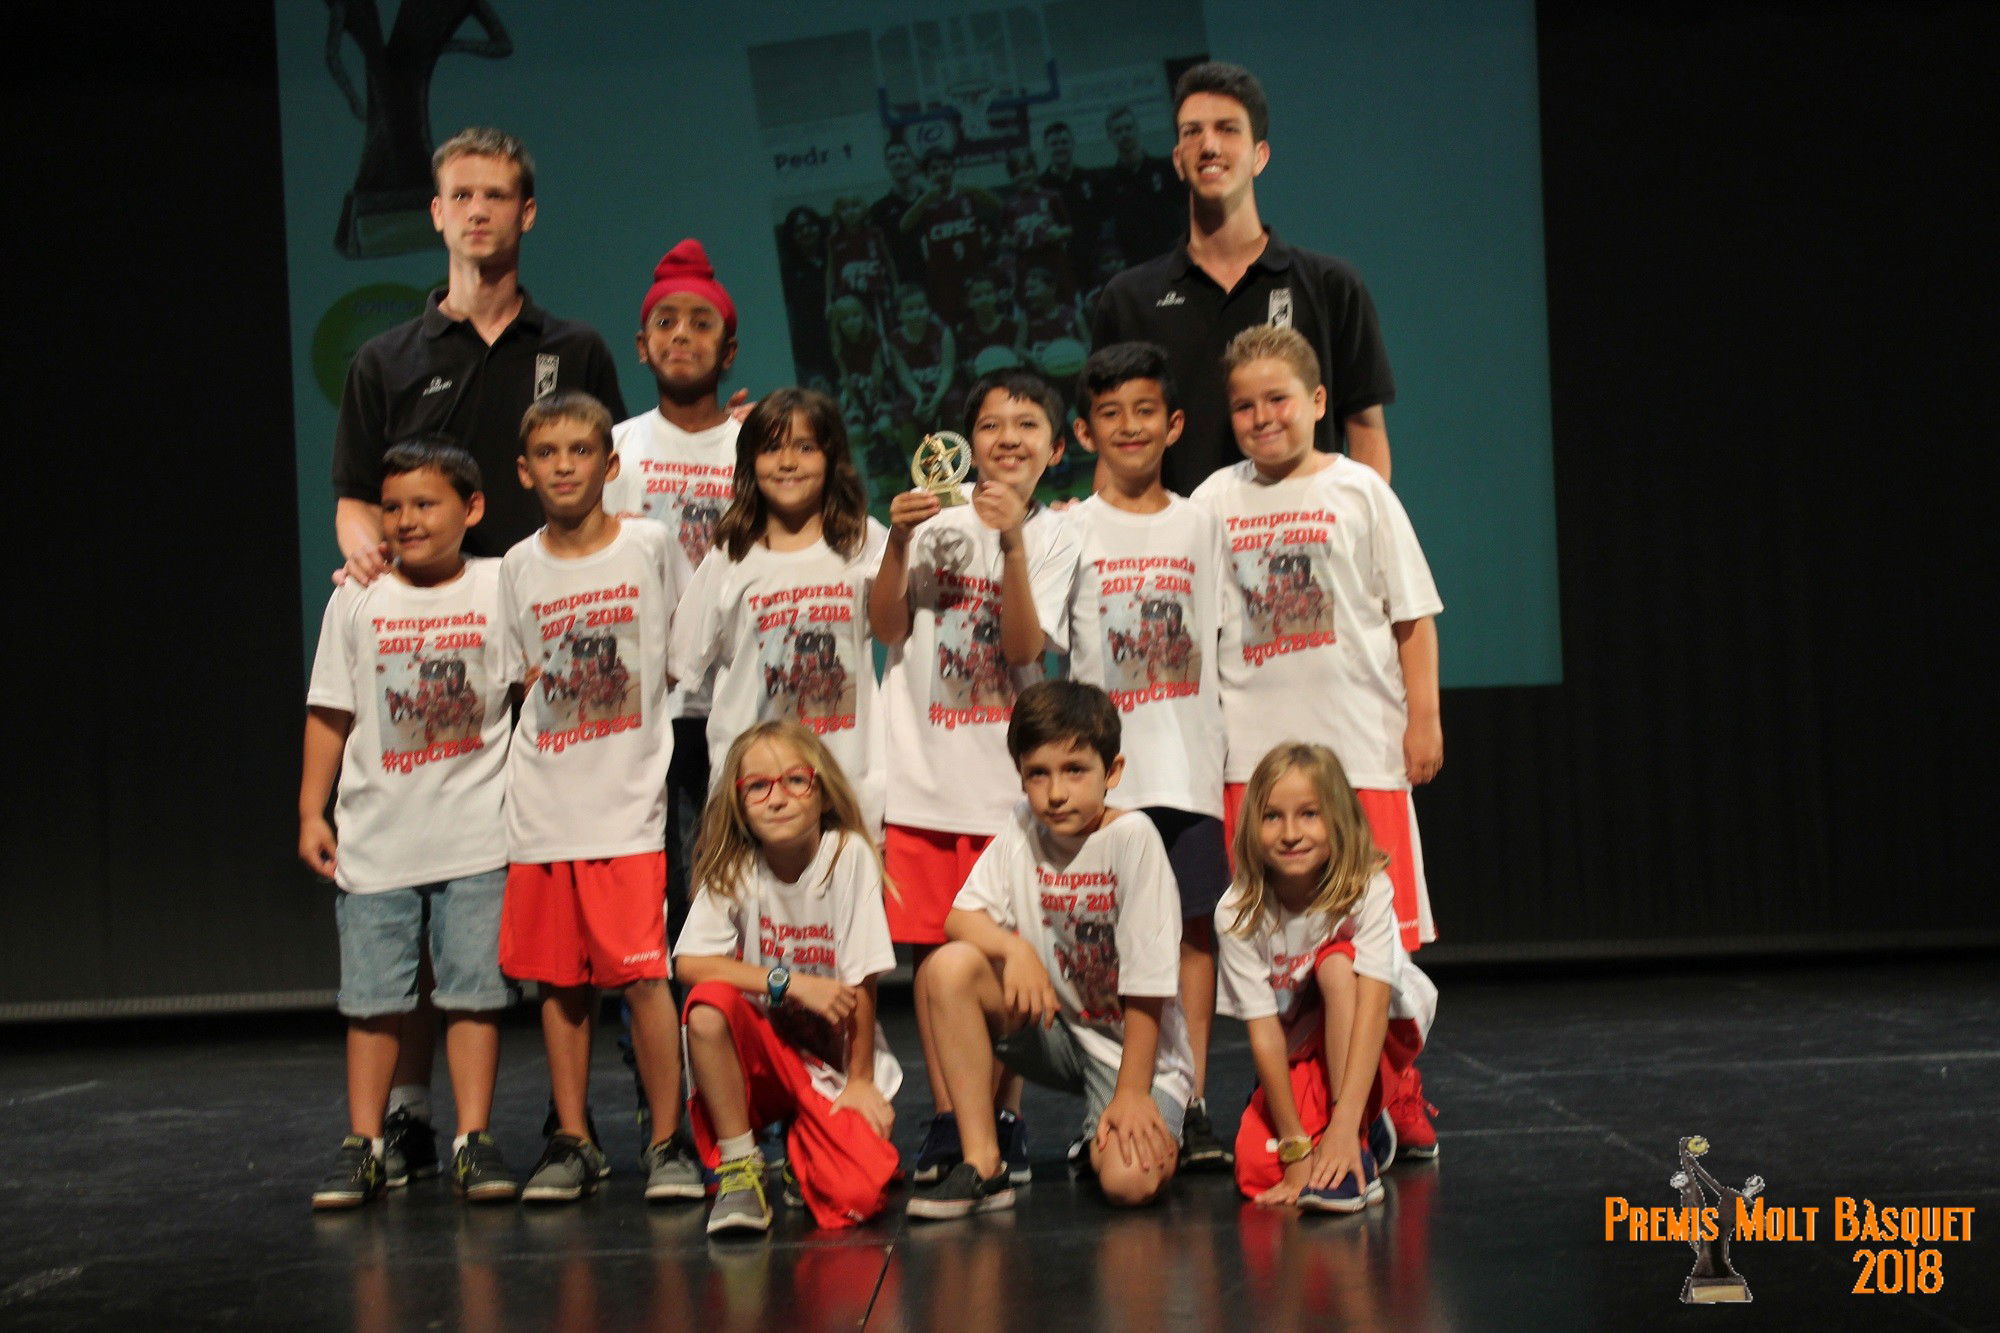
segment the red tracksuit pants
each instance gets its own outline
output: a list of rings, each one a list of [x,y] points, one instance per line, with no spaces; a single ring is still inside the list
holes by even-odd
[[[724,1015],[745,1080],[747,1102],[753,1128],[789,1119],[788,1156],[807,1205],[818,1225],[828,1229],[850,1227],[881,1212],[900,1165],[899,1153],[858,1114],[846,1110],[835,1114],[831,1102],[814,1088],[803,1059],[779,1037],[763,1013],[737,988],[712,980],[692,987],[683,1008],[683,1022],[698,1004],[713,1007]],[[690,1124],[702,1163],[713,1169],[721,1159],[716,1138],[698,1090],[691,1107]]]
[[[1240,1121],[1235,1146],[1237,1187],[1244,1196],[1252,1199],[1282,1179],[1283,1170],[1276,1153],[1277,1132],[1272,1124],[1263,1087],[1255,1088]],[[1289,1069],[1292,1094],[1304,1134],[1316,1140],[1329,1124],[1333,1107],[1322,1033],[1310,1044],[1291,1053]],[[1424,1041],[1413,1020],[1391,1018],[1388,1023],[1377,1069],[1360,1122],[1362,1139],[1383,1107],[1384,1087],[1399,1086],[1404,1072],[1412,1065]],[[1341,952],[1352,958],[1351,944],[1329,941],[1315,957],[1314,968],[1331,952]]]

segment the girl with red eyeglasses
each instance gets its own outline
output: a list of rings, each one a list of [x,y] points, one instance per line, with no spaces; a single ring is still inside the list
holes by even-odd
[[[719,1178],[708,1233],[765,1232],[771,1223],[773,1186],[756,1146],[757,1131],[788,1121],[786,1194],[796,1193],[821,1227],[849,1227],[882,1211],[899,1159],[889,1139],[901,1073],[876,1020],[876,979],[896,965],[882,898],[888,887],[872,829],[836,760],[815,733],[793,722],[772,720],[751,726],[731,744],[704,814],[696,848],[694,900],[674,950],[677,976],[691,987],[683,1012],[695,1092],[690,1119],[698,1153]]]

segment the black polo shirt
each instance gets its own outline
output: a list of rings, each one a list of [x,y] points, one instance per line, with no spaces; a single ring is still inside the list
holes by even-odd
[[[1162,473],[1169,488],[1185,495],[1216,469],[1241,460],[1230,425],[1221,357],[1230,339],[1246,328],[1267,323],[1290,324],[1316,348],[1328,394],[1328,411],[1319,428],[1318,446],[1329,451],[1339,447],[1341,420],[1364,409],[1393,402],[1395,389],[1372,300],[1356,271],[1339,259],[1289,246],[1267,229],[1267,247],[1232,291],[1227,293],[1189,258],[1185,244],[1116,276],[1103,290],[1092,313],[1093,347],[1128,340],[1150,340],[1165,347],[1188,420],[1183,437],[1166,455]]]
[[[364,343],[349,367],[335,435],[332,477],[336,496],[380,503],[381,457],[391,444],[421,434],[447,435],[471,453],[483,473],[486,517],[466,535],[467,554],[498,556],[543,525],[538,501],[516,479],[520,421],[532,401],[558,389],[580,389],[602,400],[615,423],[625,417],[614,364],[604,340],[588,325],[551,316],[526,297],[516,317],[489,346],[467,320],[456,320],[440,312],[444,289],[433,291],[423,314]]]

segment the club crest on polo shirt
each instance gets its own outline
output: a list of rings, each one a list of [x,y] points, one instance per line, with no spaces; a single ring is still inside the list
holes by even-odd
[[[538,353],[535,362],[535,378],[532,398],[538,400],[554,391],[557,386],[558,371],[560,358],[556,353]]]
[[[1185,297],[1175,290],[1169,290],[1156,301],[1156,307],[1167,307],[1180,306],[1186,304]]]
[[[448,390],[452,385],[453,381],[439,376],[433,376],[422,392],[420,396],[427,397]]]
[[[1292,326],[1292,293],[1288,286],[1274,289],[1269,295],[1267,324],[1281,328],[1288,328]]]

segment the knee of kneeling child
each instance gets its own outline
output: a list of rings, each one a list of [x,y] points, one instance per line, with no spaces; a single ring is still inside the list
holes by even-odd
[[[976,969],[988,966],[985,956],[975,947],[962,941],[951,941],[935,948],[919,967],[915,985],[926,993],[957,987],[976,975]]]
[[[727,1017],[722,1010],[710,1004],[700,1003],[697,996],[695,1002],[690,1004],[683,1024],[690,1040],[709,1041],[726,1041],[730,1039],[730,1027]]]

